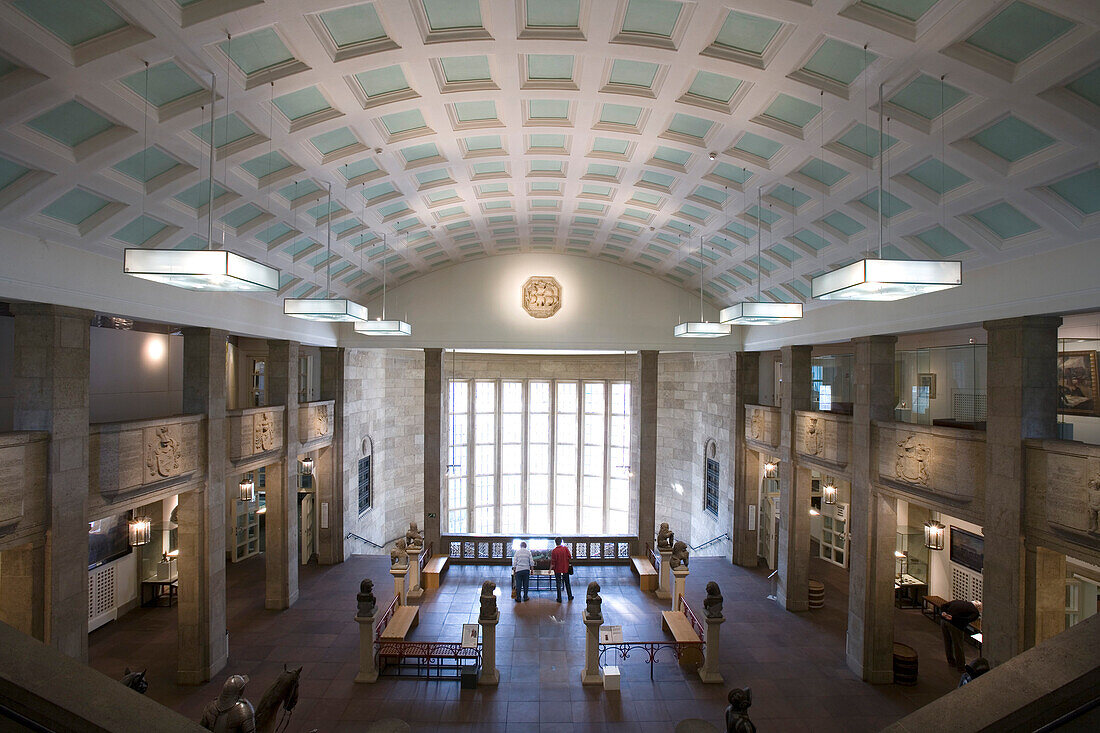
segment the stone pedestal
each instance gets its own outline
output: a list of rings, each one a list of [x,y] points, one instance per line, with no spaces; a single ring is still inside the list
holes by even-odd
[[[586,629],[585,654],[585,665],[581,677],[582,685],[602,685],[599,663],[599,630],[603,622],[602,616],[594,618],[585,615],[584,622]]]
[[[659,549],[660,563],[660,568],[658,572],[658,587],[655,593],[658,599],[667,600],[672,597],[670,586],[670,562],[672,554],[672,550]]]
[[[712,617],[707,616],[703,618],[707,624],[704,659],[703,664],[699,669],[699,675],[702,682],[710,684],[720,684],[725,682],[718,670],[720,647],[720,626],[725,620],[724,616]]]
[[[682,566],[671,571],[673,578],[673,591],[671,597],[671,611],[678,611],[681,598],[684,594],[686,579],[689,573],[689,567]]]
[[[494,618],[488,619],[479,617],[478,622],[481,626],[482,638],[482,667],[478,681],[480,685],[498,685],[500,677],[499,671],[496,667],[495,638],[495,628],[499,622],[500,614],[498,610]]]
[[[360,636],[359,672],[353,680],[357,683],[373,683],[377,681],[378,672],[375,660],[375,627],[374,622],[376,614],[372,614],[366,617],[356,616],[355,621],[359,624]]]
[[[408,605],[408,596],[406,590],[406,580],[409,569],[403,566],[395,566],[390,568],[390,573],[393,577],[394,583],[394,591],[395,595],[398,599],[398,605],[403,606]]]
[[[422,546],[414,549],[407,549],[408,561],[408,577],[407,582],[408,588],[406,594],[407,598],[419,599],[423,594],[419,562],[421,553],[426,549]]]

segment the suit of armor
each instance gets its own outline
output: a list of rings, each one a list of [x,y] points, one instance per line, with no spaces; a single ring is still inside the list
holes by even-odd
[[[216,733],[254,733],[256,729],[254,708],[250,702],[242,697],[244,687],[248,682],[248,676],[234,675],[227,679],[219,696],[208,704],[204,710],[201,722],[203,727]]]

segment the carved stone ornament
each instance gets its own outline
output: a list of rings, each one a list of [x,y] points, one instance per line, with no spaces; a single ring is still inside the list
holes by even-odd
[[[824,448],[824,425],[820,422],[819,418],[808,418],[805,430],[805,440],[807,453],[811,455],[820,455]]]
[[[927,463],[931,455],[931,449],[921,442],[914,435],[910,435],[897,443],[895,470],[895,476],[906,483],[928,485],[929,478]]]
[[[254,452],[265,452],[274,448],[273,423],[271,413],[264,412],[256,415],[254,426]]]
[[[327,404],[316,407],[314,419],[315,423],[315,428],[317,435],[322,436],[327,435],[329,427],[328,413]]]
[[[1089,481],[1087,492],[1088,532],[1093,535],[1100,535],[1100,475]]]
[[[150,477],[158,476],[163,477],[173,476],[179,473],[181,450],[180,442],[171,435],[169,426],[162,426],[156,429],[156,438],[149,446],[147,464]]]
[[[560,283],[553,277],[535,276],[529,278],[524,284],[522,290],[522,304],[525,311],[533,318],[549,318],[558,312],[562,304],[562,289]]]
[[[751,416],[749,428],[750,428],[750,437],[754,440],[761,440],[763,433],[763,416],[760,411],[754,411]]]

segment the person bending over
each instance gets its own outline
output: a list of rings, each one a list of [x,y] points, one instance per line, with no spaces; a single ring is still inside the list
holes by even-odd
[[[529,586],[530,574],[533,567],[533,557],[525,542],[521,542],[520,547],[513,555],[512,568],[516,578],[516,593],[515,598],[516,602],[529,601]]]
[[[567,592],[568,600],[573,600],[570,582],[570,569],[571,555],[568,547],[562,544],[562,538],[558,536],[555,540],[556,547],[552,550],[550,558],[551,568],[555,575],[557,594],[557,602],[562,603],[562,588],[563,580]]]
[[[941,606],[941,628],[944,640],[946,657],[949,665],[960,670],[964,670],[966,665],[965,652],[963,644],[966,627],[981,616],[982,605],[980,601],[971,602],[963,600],[953,600]]]

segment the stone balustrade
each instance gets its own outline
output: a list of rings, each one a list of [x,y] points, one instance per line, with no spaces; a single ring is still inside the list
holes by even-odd
[[[335,400],[323,400],[299,404],[298,412],[298,437],[300,444],[311,448],[318,447],[331,443],[335,413]]]
[[[893,422],[873,422],[873,448],[875,455],[873,464],[877,469],[877,482],[901,493],[927,499],[938,499],[957,510],[965,518],[982,514],[984,509],[986,462],[986,436],[984,431]]]
[[[0,548],[16,546],[45,531],[47,520],[45,506],[48,432],[11,432],[0,434],[0,541]]]
[[[830,472],[844,474],[847,470],[851,457],[851,442],[852,420],[850,416],[812,411],[795,411],[794,438],[795,450],[801,463],[814,464]]]
[[[1094,563],[1100,563],[1100,446],[1077,442],[1053,440],[1026,440],[1024,444],[1026,475],[1026,529],[1029,538]]]
[[[745,440],[749,445],[764,450],[777,449],[780,443],[781,415],[780,409],[776,407],[751,404],[745,404]]]
[[[122,499],[138,497],[167,486],[177,487],[203,479],[206,445],[205,415],[184,415],[158,419],[94,424],[90,426],[89,445],[89,495],[94,505],[104,501],[110,505]]]
[[[235,463],[245,462],[255,457],[279,451],[283,448],[285,439],[283,418],[285,413],[285,406],[266,406],[226,412],[226,429],[229,460]]]

